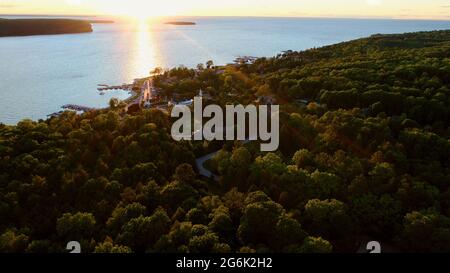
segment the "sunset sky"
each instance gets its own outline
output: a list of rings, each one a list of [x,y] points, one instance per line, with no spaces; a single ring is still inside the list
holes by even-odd
[[[446,19],[450,19],[450,0],[324,0],[229,0],[225,1],[205,0],[83,0],[0,0],[0,14],[77,15],[124,15],[132,17],[149,17],[175,15],[198,16],[266,16],[315,17],[372,17],[395,18]]]

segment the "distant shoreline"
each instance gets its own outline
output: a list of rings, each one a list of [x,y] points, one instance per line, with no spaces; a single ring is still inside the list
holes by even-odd
[[[248,19],[257,18],[292,19],[338,19],[349,20],[347,19],[356,20],[384,20],[407,21],[450,21],[449,18],[444,16],[435,18],[431,17],[400,17],[378,16],[335,16],[305,15],[244,15],[190,15],[186,14],[172,17],[173,19],[180,18],[250,18]],[[124,16],[117,15],[105,14],[75,14],[77,13],[69,14],[47,14],[43,13],[37,14],[10,14],[0,13],[0,17],[16,16],[25,17],[38,17],[61,18],[63,17],[68,18],[96,18],[115,17],[119,18]]]
[[[178,21],[180,22],[176,21],[170,21],[172,22],[167,22],[164,24],[171,25],[196,25],[196,23],[194,22]]]
[[[93,19],[95,20],[84,20],[92,24],[112,24],[116,22],[112,20],[97,20]]]
[[[93,32],[92,26],[90,22],[85,20],[63,19],[0,19],[0,37],[28,36],[39,35],[71,34],[78,33],[88,33]]]

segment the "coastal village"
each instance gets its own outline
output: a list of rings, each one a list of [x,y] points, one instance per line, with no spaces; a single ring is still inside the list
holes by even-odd
[[[177,105],[182,105],[192,107],[194,102],[194,97],[189,97],[184,94],[174,93],[170,93],[155,86],[155,77],[162,75],[164,71],[158,68],[151,72],[151,76],[134,80],[133,84],[126,84],[111,86],[101,83],[97,89],[100,95],[104,95],[111,90],[121,90],[128,91],[131,95],[129,98],[121,102],[117,101],[118,105],[115,106],[123,109],[122,113],[133,114],[137,113],[145,109],[157,109],[169,114],[170,109]],[[203,156],[195,159],[196,168],[201,176],[212,179],[218,183],[219,177],[205,166],[218,154],[220,149]],[[234,62],[225,66],[212,66],[212,61],[207,65],[207,69],[211,69],[215,75],[220,75],[224,74],[227,68],[238,69],[242,66],[248,65],[253,63],[258,59],[255,57],[243,56],[245,57],[237,57]],[[109,108],[97,109],[79,105],[70,104],[61,106],[64,110],[50,115],[48,117],[56,117],[62,114],[66,110],[75,111],[80,114],[94,110],[105,110]],[[259,105],[272,105],[278,103],[272,94],[259,94],[252,103]],[[200,88],[195,95],[202,98],[205,103],[212,102],[215,98],[208,92]],[[177,79],[169,77],[164,77],[164,83],[171,83]],[[227,91],[228,96],[233,99],[238,95]],[[196,75],[194,77],[198,76],[203,68],[194,69]],[[300,103],[308,104],[307,100]],[[250,141],[243,141],[244,144]]]
[[[124,100],[122,105],[124,108],[126,113],[130,114],[135,113],[143,109],[147,109],[154,108],[166,112],[175,105],[184,105],[191,106],[193,103],[193,98],[187,98],[177,94],[173,94],[169,97],[161,89],[154,86],[153,77],[162,71],[161,70],[146,78],[135,79],[132,84],[113,85],[99,84],[97,90],[100,95],[105,95],[107,91],[116,90],[122,90],[127,92],[131,95],[128,99]],[[104,110],[109,107],[97,108],[74,104],[68,104],[61,106],[62,110],[48,115],[49,118],[53,117],[57,117],[66,111],[74,111],[81,114],[82,113],[97,110]],[[227,66],[237,67],[254,63],[257,59],[257,57],[249,56],[238,56],[233,62],[222,67],[212,67],[218,75],[224,73],[224,68]],[[275,99],[271,96],[259,96],[255,101],[255,103],[262,104],[275,104]],[[212,96],[207,92],[200,88],[197,95],[207,101],[212,100]],[[228,95],[233,96],[233,94]]]

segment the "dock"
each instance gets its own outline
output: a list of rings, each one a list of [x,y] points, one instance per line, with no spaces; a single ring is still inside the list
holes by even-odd
[[[99,85],[100,87],[96,89],[99,91],[116,90],[132,90],[132,89],[134,86],[134,84],[124,84],[120,85],[116,85],[112,86],[106,85]]]
[[[63,109],[70,110],[86,112],[98,109],[94,108],[79,105],[71,104],[66,104],[68,105],[63,105],[61,108]]]
[[[58,117],[64,113],[64,111],[61,111],[57,112],[47,115],[48,118],[54,118]]]

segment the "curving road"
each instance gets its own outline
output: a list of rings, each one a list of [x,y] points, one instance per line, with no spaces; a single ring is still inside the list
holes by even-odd
[[[218,182],[220,178],[220,177],[216,175],[204,167],[204,163],[209,160],[214,158],[215,156],[220,150],[204,156],[197,159],[196,160],[196,166],[199,171],[199,174],[205,177],[210,178],[212,177],[216,182]]]

